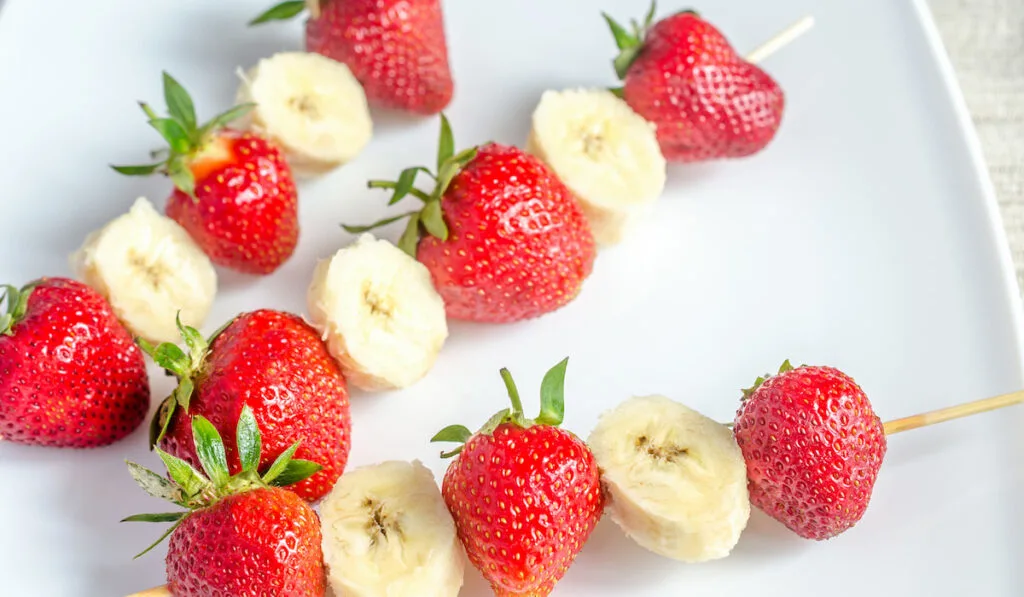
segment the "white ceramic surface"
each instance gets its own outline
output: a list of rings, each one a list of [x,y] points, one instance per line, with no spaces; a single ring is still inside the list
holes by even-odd
[[[405,393],[352,396],[355,425],[351,466],[392,458],[421,458],[440,475],[444,467],[427,438],[448,423],[478,424],[505,403],[497,368],[509,366],[531,406],[542,373],[569,354],[567,427],[586,435],[601,411],[631,394],[662,392],[724,421],[732,418],[742,386],[785,359],[842,367],[864,385],[882,418],[892,418],[1022,387],[1021,316],[996,205],[964,107],[923,3],[876,0],[718,0],[695,6],[746,50],[805,13],[815,12],[816,29],[764,64],[788,92],[783,128],[768,150],[747,160],[674,168],[655,217],[624,245],[604,252],[577,302],[540,320],[505,326],[453,324],[450,340],[432,375]],[[125,179],[106,165],[142,160],[159,139],[146,126],[134,100],[160,101],[160,69],[168,69],[193,92],[202,117],[224,108],[233,96],[236,70],[278,50],[301,46],[298,23],[247,30],[244,22],[264,7],[264,0],[99,0],[92,2],[9,0],[0,15],[0,170],[3,232],[0,236],[0,279],[18,284],[40,275],[67,275],[67,256],[88,233],[146,194],[161,206],[169,186],[162,180]],[[554,594],[564,597],[632,596],[829,595],[1018,596],[1024,594],[1024,465],[1024,409],[1020,407],[893,437],[871,506],[859,526],[829,543],[807,543],[758,512],[731,558],[703,565],[685,566],[645,553],[605,520]],[[118,445],[87,453],[0,446],[0,594],[6,597],[117,597],[163,581],[162,549],[134,562],[131,556],[160,533],[158,526],[117,524],[124,515],[166,508],[134,487],[122,461],[127,457],[155,466],[142,430]],[[457,90],[449,113],[459,146],[482,141],[524,142],[530,111],[544,88],[611,84],[613,45],[598,10],[620,17],[641,16],[644,3],[606,0],[488,2],[449,0],[444,5]],[[366,178],[395,176],[402,167],[433,159],[437,120],[378,115],[376,136],[363,155],[345,169],[301,187],[302,236],[295,256],[276,275],[260,280],[222,272],[220,293],[207,332],[237,311],[265,307],[303,311],[303,293],[315,261],[351,240],[337,223],[367,221],[385,213],[385,195],[365,189]],[[473,570],[462,596],[482,597],[489,593]],[[171,380],[152,370],[155,397],[168,393]],[[686,5],[662,1],[662,14]]]

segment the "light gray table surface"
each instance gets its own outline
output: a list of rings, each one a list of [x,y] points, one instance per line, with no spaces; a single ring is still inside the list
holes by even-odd
[[[1024,44],[1024,0],[928,0],[956,73],[982,144],[991,177],[996,190],[1020,288],[1024,292]],[[1,10],[5,0],[0,0]]]

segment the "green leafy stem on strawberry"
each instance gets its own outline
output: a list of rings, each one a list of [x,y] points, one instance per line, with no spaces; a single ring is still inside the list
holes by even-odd
[[[35,286],[39,284],[39,280],[26,285],[20,289],[11,285],[4,285],[0,286],[4,289],[4,294],[0,301],[6,299],[7,305],[6,312],[0,313],[0,335],[13,335],[13,326],[21,320],[26,315],[28,300],[30,295]]]
[[[230,319],[208,338],[204,338],[197,329],[181,324],[180,314],[175,318],[178,329],[182,336],[187,351],[172,343],[162,343],[156,346],[141,338],[136,341],[140,348],[153,359],[155,363],[177,378],[179,383],[171,394],[160,405],[157,416],[152,419],[149,432],[149,441],[151,450],[159,443],[166,433],[175,411],[179,407],[187,411],[194,388],[193,378],[200,372],[209,349],[214,340],[235,318]]]
[[[478,430],[476,434],[490,434],[502,424],[511,423],[525,428],[537,424],[548,425],[554,427],[560,426],[564,418],[564,381],[568,361],[566,357],[546,373],[541,384],[541,407],[539,415],[534,419],[526,419],[519,393],[511,374],[507,368],[501,368],[500,374],[505,384],[512,407],[504,409],[496,413]],[[451,442],[461,444],[453,450],[441,454],[441,458],[450,458],[461,453],[465,443],[474,435],[466,426],[456,424],[444,428],[431,438],[430,442]]]
[[[442,113],[437,158],[436,173],[423,166],[410,167],[402,171],[396,181],[372,180],[367,183],[369,188],[392,189],[393,193],[388,205],[393,205],[410,195],[424,203],[422,208],[378,221],[368,225],[341,225],[345,230],[355,234],[369,231],[409,217],[407,225],[398,242],[398,247],[415,258],[418,241],[425,232],[443,241],[448,239],[448,226],[444,219],[441,207],[441,199],[453,179],[463,167],[476,157],[478,147],[474,146],[455,153],[453,136],[448,118]],[[434,188],[428,193],[415,187],[416,178],[421,171],[434,179]]]
[[[262,449],[262,438],[252,410],[247,405],[242,409],[236,431],[241,471],[232,477],[229,472],[224,443],[219,433],[210,421],[201,416],[194,416],[191,421],[195,445],[203,472],[198,471],[186,462],[157,448],[156,452],[167,468],[170,480],[132,461],[127,462],[130,473],[142,489],[151,495],[171,502],[185,509],[177,512],[133,515],[126,518],[121,522],[171,522],[175,523],[154,543],[134,557],[138,558],[149,552],[171,534],[190,512],[210,506],[228,496],[260,488],[283,487],[297,483],[318,472],[322,467],[314,462],[292,458],[301,443],[297,441],[281,454],[261,476],[257,469]]]
[[[249,26],[261,24],[273,21],[283,21],[290,20],[304,12],[309,7],[311,16],[315,16],[319,8],[319,1],[313,2],[306,0],[288,0],[273,6],[249,22]]]
[[[168,147],[153,152],[153,157],[165,156],[162,161],[150,164],[139,165],[111,166],[116,172],[131,176],[147,176],[159,172],[169,177],[177,188],[195,200],[195,176],[189,165],[204,153],[215,133],[252,110],[256,104],[247,103],[234,106],[203,124],[198,123],[193,100],[184,87],[167,72],[163,72],[163,92],[169,117],[159,117],[148,104],[140,101],[139,105],[148,118],[148,123],[168,142]]]

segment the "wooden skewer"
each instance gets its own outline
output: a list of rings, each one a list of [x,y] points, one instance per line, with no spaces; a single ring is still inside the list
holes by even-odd
[[[163,586],[156,587],[132,594],[126,597],[172,597],[172,594],[166,585],[161,585]]]
[[[745,58],[752,63],[758,63],[788,44],[812,28],[814,21],[813,16],[808,15],[797,21],[763,44],[748,54]]]
[[[321,4],[320,0],[306,0],[306,7],[309,14],[310,18],[314,19],[319,18],[320,14],[320,10]],[[134,597],[133,595],[128,597]]]
[[[1024,402],[1024,391],[1018,391],[989,398],[974,401],[898,419],[883,423],[886,436],[901,432],[997,409]]]

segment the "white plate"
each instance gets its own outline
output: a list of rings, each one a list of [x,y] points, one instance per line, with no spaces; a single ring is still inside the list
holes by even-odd
[[[656,216],[629,243],[603,253],[580,298],[566,309],[538,320],[509,326],[456,325],[434,373],[410,391],[388,395],[355,395],[352,466],[390,458],[421,458],[440,474],[444,467],[427,438],[447,423],[479,424],[506,401],[497,369],[509,365],[527,398],[534,398],[543,371],[569,354],[567,427],[586,435],[599,412],[632,394],[662,392],[722,420],[732,419],[741,387],[785,359],[838,366],[860,381],[885,419],[1022,387],[1021,313],[995,201],[963,103],[923,3],[874,1],[718,0],[698,6],[744,50],[814,9],[817,27],[765,64],[787,91],[788,106],[781,132],[768,150],[748,160],[675,168]],[[140,161],[158,142],[133,102],[143,98],[160,104],[160,70],[166,68],[194,92],[202,117],[226,107],[233,97],[236,68],[301,42],[298,23],[250,30],[243,24],[271,0],[112,0],[58,3],[9,0],[0,17],[0,111],[4,124],[0,179],[4,180],[0,279],[18,284],[40,275],[68,275],[67,256],[87,234],[144,194],[162,203],[167,183],[116,176],[106,164]],[[1024,594],[1024,541],[1023,411],[1017,408],[894,437],[870,507],[860,525],[829,543],[804,542],[758,512],[730,559],[686,567],[636,548],[606,519],[555,592],[559,596],[751,595],[951,595],[1018,596]],[[13,597],[116,597],[163,581],[162,549],[137,562],[130,557],[159,533],[157,526],[117,524],[124,515],[164,508],[135,488],[122,462],[127,456],[153,465],[142,430],[118,445],[87,453],[0,445],[0,594]],[[445,7],[457,92],[449,113],[459,144],[524,141],[529,114],[542,89],[611,83],[613,45],[598,10],[626,19],[644,11],[642,3],[605,0],[491,2],[449,0]],[[371,220],[385,212],[385,195],[365,189],[364,182],[433,158],[438,120],[380,118],[373,143],[350,167],[301,188],[301,243],[291,261],[271,278],[255,279],[226,273],[208,331],[239,310],[269,307],[300,312],[313,262],[351,240],[336,224]],[[464,597],[486,596],[485,584],[471,571]],[[155,397],[170,391],[169,379],[152,371]],[[686,3],[662,2],[663,14]]]

